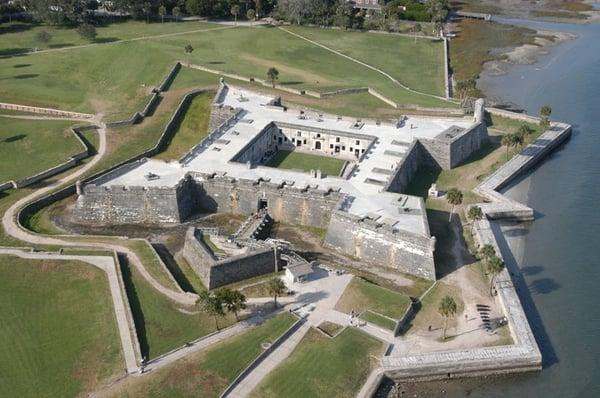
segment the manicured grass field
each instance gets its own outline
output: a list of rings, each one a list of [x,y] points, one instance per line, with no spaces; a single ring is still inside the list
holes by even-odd
[[[26,120],[0,117],[0,183],[10,180],[18,180],[30,176],[68,160],[70,156],[85,149],[68,129],[74,122],[67,121]]]
[[[457,304],[457,314],[461,314],[464,309],[464,304],[461,298],[460,289],[442,282],[438,282],[428,294],[423,297],[422,304],[422,308],[416,313],[415,317],[411,323],[409,333],[420,333],[428,331],[429,324],[435,329],[443,326],[443,319],[438,311],[440,300],[447,295],[453,297]],[[448,328],[455,326],[456,321],[450,317],[448,324]]]
[[[0,397],[61,397],[82,396],[109,380],[122,374],[124,366],[113,307],[106,276],[102,271],[90,265],[76,262],[28,260],[10,256],[0,256],[0,263],[0,342]]]
[[[364,311],[360,316],[361,319],[385,329],[392,331],[395,330],[396,322],[392,320],[377,313],[370,311]]]
[[[379,356],[382,350],[382,343],[372,337],[352,328],[347,328],[335,338],[331,339],[312,329],[307,334],[288,358],[265,378],[250,396],[258,398],[283,397],[289,398],[320,397],[351,397],[357,394],[372,368],[372,355]]]
[[[136,270],[132,267],[124,265],[122,269],[127,292],[130,302],[140,343],[142,354],[150,359],[165,353],[186,343],[208,334],[216,330],[215,320],[203,312],[189,314],[181,311],[198,311],[194,308],[182,308],[150,286]],[[222,328],[232,324],[235,320],[233,316],[218,319],[219,325]]]
[[[345,162],[344,160],[323,156],[308,154],[300,152],[280,150],[267,162],[266,166],[285,169],[296,169],[308,172],[312,169],[316,170],[319,169],[325,174],[331,176],[339,176],[341,172]]]
[[[202,141],[208,134],[208,127],[212,101],[215,94],[214,90],[198,95],[191,100],[189,105],[185,111],[185,115],[181,121],[165,151],[156,156],[156,158],[166,160],[178,160],[194,146]]]
[[[354,277],[344,292],[337,304],[336,309],[345,313],[349,313],[353,310],[358,313],[370,310],[394,319],[400,319],[407,309],[411,302],[409,297],[400,293],[387,289],[366,281],[363,279]]]
[[[130,383],[119,387],[115,392],[114,396],[125,397],[188,397],[192,396],[201,397],[218,397],[221,393],[245,367],[262,352],[261,343],[266,342],[272,342],[295,322],[295,318],[288,313],[284,313],[235,337],[230,338],[207,350],[175,363],[157,371],[143,379],[139,378]]]
[[[109,120],[113,120],[130,116],[133,111],[141,108],[151,88],[159,83],[176,60],[182,60],[237,74],[264,78],[269,67],[274,66],[280,70],[280,83],[294,88],[324,91],[350,87],[371,86],[398,102],[429,106],[453,106],[445,101],[416,94],[396,86],[379,73],[275,28],[230,27],[192,22],[149,24],[127,22],[116,24],[100,29],[100,39],[107,43],[10,57],[34,46],[32,37],[39,28],[21,24],[20,32],[3,34],[0,43],[4,44],[6,58],[0,59],[0,77],[3,81],[0,91],[0,101],[48,106],[90,112],[103,112]],[[383,68],[406,67],[401,76],[408,82],[423,85],[423,80],[410,77],[420,75],[423,65],[432,65],[431,54],[440,46],[424,44],[424,51],[415,50],[412,38],[365,34],[364,38],[354,35],[350,40],[333,38],[359,59],[365,59]],[[72,30],[46,26],[43,29],[54,35],[53,46],[81,44]],[[197,31],[188,34],[121,42],[112,40],[183,31]],[[326,41],[333,33],[316,29],[303,31]],[[391,51],[395,52],[394,58],[411,60],[404,64],[379,60]],[[184,54],[183,49],[189,43],[195,48],[193,54]],[[427,88],[438,90],[440,81]],[[379,108],[385,104],[374,102]],[[436,67],[430,68],[434,76]]]
[[[318,328],[330,336],[333,337],[344,327],[338,324],[326,321],[319,323]]]

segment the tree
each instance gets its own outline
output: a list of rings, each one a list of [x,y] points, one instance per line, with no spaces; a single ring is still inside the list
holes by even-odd
[[[231,13],[234,17],[235,24],[237,24],[237,19],[240,9],[239,5],[236,4],[231,7]]]
[[[549,127],[549,118],[552,112],[552,108],[548,105],[543,105],[540,109],[540,114],[542,118],[541,117],[540,126],[541,126],[545,129]]]
[[[94,41],[97,35],[97,34],[96,30],[94,26],[90,24],[85,23],[80,25],[77,29],[78,34],[85,39],[89,41]]]
[[[51,34],[44,30],[37,32],[35,36],[36,40],[41,43],[46,44],[50,41],[52,37]]]
[[[176,6],[177,7],[173,7],[172,11],[172,15],[175,17],[176,21],[178,21],[181,14],[181,12],[180,8]]]
[[[184,51],[187,55],[188,53],[188,66],[190,62],[189,60],[189,56],[194,50],[194,48],[190,45],[192,44],[188,44],[184,47]]]
[[[481,256],[486,262],[491,258],[496,255],[496,254],[495,250],[493,246],[489,244],[485,244],[480,248],[479,252]]]
[[[506,158],[508,162],[509,156],[509,148],[514,145],[515,139],[515,138],[514,134],[509,133],[502,136],[501,143],[502,145],[506,147]]]
[[[218,320],[218,316],[224,316],[223,303],[221,299],[217,294],[211,293],[207,291],[202,291],[199,295],[197,302],[196,302],[204,312],[214,317],[216,329],[219,330]]]
[[[476,79],[467,79],[463,80],[457,81],[455,85],[455,89],[460,99],[471,96],[475,93],[476,87]]]
[[[482,209],[478,206],[475,205],[470,207],[468,212],[467,214],[468,218],[473,222],[471,230],[472,229],[473,231],[474,222],[477,221],[481,220],[483,218],[483,214]]]
[[[246,298],[244,294],[237,290],[233,290],[228,288],[225,288],[217,291],[217,295],[222,302],[224,307],[227,311],[227,312],[234,313],[236,320],[239,320],[238,316],[238,312],[246,308]]]
[[[161,17],[161,22],[164,23],[164,16],[166,15],[167,11],[165,6],[163,5],[162,5],[158,8],[158,12]]]
[[[275,88],[275,82],[278,80],[279,72],[275,67],[272,67],[268,69],[267,74],[268,81],[270,81],[272,85],[273,88]]]
[[[518,134],[524,137],[525,137],[531,134],[534,130],[526,124],[523,124],[518,128],[517,133]]]
[[[416,45],[417,39],[417,33],[421,32],[422,30],[422,25],[420,23],[416,23],[413,27],[414,39]]]
[[[142,10],[146,18],[146,23],[149,23],[150,13],[151,15],[152,9],[152,3],[149,2],[149,1],[145,1],[142,6]]]
[[[268,288],[269,295],[273,297],[274,299],[274,305],[276,308],[277,304],[277,297],[281,296],[286,291],[286,287],[285,284],[282,279],[278,277],[275,277],[270,280],[269,280],[267,288]]]
[[[452,205],[452,208],[449,217],[449,221],[447,222],[451,222],[452,216],[454,212],[455,208],[455,206],[462,204],[463,196],[462,192],[459,190],[455,188],[450,188],[446,194],[446,198],[448,202],[448,203]]]
[[[253,21],[256,15],[256,14],[254,9],[248,9],[246,13],[246,15],[247,19]]]
[[[505,265],[501,258],[495,255],[491,256],[486,262],[488,272],[491,276],[490,285],[490,296],[493,296],[493,288],[495,281],[496,276],[504,269]]]
[[[457,309],[457,305],[455,301],[452,297],[447,295],[442,298],[439,304],[438,311],[444,319],[443,336],[444,341],[446,338],[447,320],[451,317],[456,315]]]

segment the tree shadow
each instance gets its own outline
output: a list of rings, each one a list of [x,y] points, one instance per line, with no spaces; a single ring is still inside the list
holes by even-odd
[[[9,25],[4,26],[0,26],[0,36],[1,34],[12,33],[19,33],[24,32],[31,29],[36,26],[38,25],[36,24],[18,23],[14,23]]]
[[[76,44],[70,43],[53,43],[55,44],[50,44],[49,43],[48,48],[53,49],[60,48],[71,47],[75,45]]]
[[[297,85],[304,84],[304,82],[302,81],[284,81],[286,82],[281,82],[280,84],[285,86],[292,85]]]
[[[223,61],[209,61],[208,64],[218,65],[219,64],[225,64],[225,62]]]
[[[4,49],[0,49],[0,58],[8,58],[23,55],[30,52],[33,49],[29,48],[8,48]]]
[[[13,136],[12,136],[4,139],[3,142],[7,143],[19,141],[27,137],[27,135],[25,134],[18,134]]]
[[[148,343],[145,326],[145,320],[142,308],[132,277],[129,263],[126,255],[119,253],[118,258],[125,289],[131,310],[140,347],[141,355],[144,357],[149,358],[150,349]]]
[[[29,79],[34,78],[39,76],[39,74],[22,74],[12,77],[15,79]]]
[[[520,271],[521,271],[522,274],[527,275],[536,275],[540,273],[544,270],[544,267],[540,266],[538,266],[532,265],[534,266],[529,266],[521,267]]]
[[[120,39],[116,37],[102,37],[100,38],[96,38],[94,41],[94,43],[100,44],[114,42],[119,41]]]
[[[23,68],[31,66],[33,64],[17,64],[13,65],[13,68]]]
[[[542,278],[533,281],[529,284],[529,288],[533,294],[539,295],[551,293],[559,289],[562,286],[553,279],[549,278]]]

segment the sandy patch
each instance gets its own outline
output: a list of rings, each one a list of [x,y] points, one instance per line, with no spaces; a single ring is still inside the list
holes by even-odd
[[[301,69],[296,68],[273,61],[256,57],[250,54],[241,54],[240,57],[255,64],[265,66],[265,68],[274,67],[278,69],[283,82],[290,80],[294,80],[294,78],[301,78],[305,84],[313,84],[317,83],[321,85],[335,85],[336,83],[321,75],[317,74]],[[265,75],[267,70],[265,69]]]

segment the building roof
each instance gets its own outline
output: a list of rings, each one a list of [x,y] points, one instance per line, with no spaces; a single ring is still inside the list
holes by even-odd
[[[308,263],[302,263],[300,264],[292,265],[287,267],[286,269],[292,274],[292,276],[296,278],[310,274],[313,272],[312,266]]]

